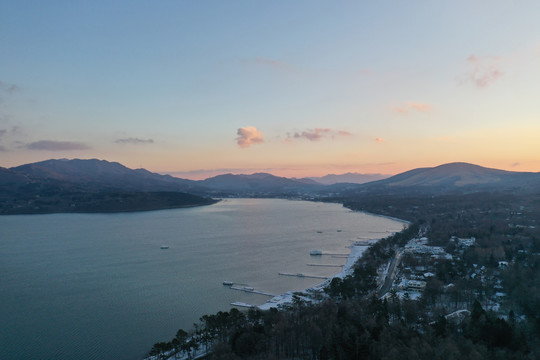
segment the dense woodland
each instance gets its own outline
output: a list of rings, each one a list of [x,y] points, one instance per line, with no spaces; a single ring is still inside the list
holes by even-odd
[[[540,355],[540,230],[536,221],[540,218],[540,198],[539,194],[495,193],[473,193],[432,196],[359,196],[342,200],[346,207],[405,219],[413,222],[407,229],[373,245],[356,265],[353,275],[342,280],[334,279],[327,288],[321,301],[308,301],[299,295],[293,304],[280,310],[263,311],[251,309],[246,313],[236,310],[203,316],[199,324],[188,332],[181,329],[173,340],[155,344],[150,354],[157,358],[170,356],[191,355],[195,348],[207,349],[210,359],[537,359]],[[388,262],[401,247],[420,233],[428,238],[432,244],[444,247],[449,253],[460,254],[451,261],[437,261],[431,264],[435,271],[420,299],[399,298],[394,292],[381,301],[376,292],[376,270]],[[450,240],[452,236],[476,238],[476,245],[460,250]],[[505,293],[495,309],[492,305],[494,282]],[[447,319],[444,315],[460,309],[468,309],[471,315]],[[419,261],[409,256],[404,258],[404,263],[409,265]],[[501,269],[501,261],[509,264]]]

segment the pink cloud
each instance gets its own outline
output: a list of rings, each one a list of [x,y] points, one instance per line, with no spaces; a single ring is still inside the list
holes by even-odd
[[[381,138],[379,137],[377,137],[376,139],[375,137],[375,142],[381,143],[385,141]]]
[[[500,68],[500,57],[494,57],[486,56],[480,57],[472,55],[466,59],[468,63],[473,69],[465,75],[465,82],[470,82],[479,88],[484,88],[491,84],[505,74]]]
[[[405,102],[404,104],[396,106],[393,107],[393,111],[400,114],[405,115],[406,115],[414,111],[423,113],[427,112],[432,108],[431,105],[423,103],[411,102]]]
[[[333,139],[337,136],[349,136],[353,135],[350,132],[341,130],[333,130],[329,128],[316,128],[314,129],[309,129],[304,131],[298,132],[294,132],[293,134],[289,134],[285,141],[288,142],[294,141],[291,139],[306,139],[310,141],[317,141],[328,137]]]
[[[264,138],[262,133],[253,126],[248,127],[240,128],[236,131],[238,136],[236,139],[238,146],[242,148],[246,148],[253,144],[258,144],[264,142]]]
[[[299,138],[304,138],[311,141],[315,141],[319,140],[326,134],[330,133],[332,131],[328,128],[324,129],[321,128],[317,128],[313,130],[302,131],[301,133],[297,132],[293,134],[293,137],[298,139]]]

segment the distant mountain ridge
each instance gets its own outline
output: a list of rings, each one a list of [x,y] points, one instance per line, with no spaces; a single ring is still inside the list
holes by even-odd
[[[97,159],[83,160],[63,160],[51,160],[15,167],[10,169],[0,168],[0,214],[19,214],[73,212],[118,212],[152,210],[207,205],[216,202],[204,196],[186,193],[197,188],[192,181],[174,178],[170,176],[155,174],[143,169],[133,170],[120,164]]]
[[[376,174],[364,174],[353,172],[355,173],[348,172],[348,173],[336,175],[337,174],[330,174],[320,177],[310,177],[308,178],[320,184],[327,185],[331,185],[339,183],[363,184],[370,182],[384,179],[389,177],[392,175]]]
[[[256,173],[249,175],[239,175],[227,174],[215,176],[198,182],[201,186],[217,191],[252,192],[281,193],[285,192],[304,191],[311,188],[320,187],[320,184],[304,180],[291,179],[272,175],[267,173]]]
[[[61,159],[27,164],[8,169],[0,167],[0,213],[14,213],[16,208],[27,213],[43,211],[56,212],[90,211],[107,210],[131,211],[143,209],[151,204],[151,208],[166,208],[208,203],[208,197],[246,196],[251,197],[297,197],[313,199],[346,197],[361,193],[378,194],[440,194],[456,192],[497,191],[540,191],[540,173],[508,171],[488,168],[466,163],[453,163],[427,168],[418,168],[380,180],[360,184],[345,182],[323,185],[310,178],[292,179],[265,173],[246,175],[225,174],[198,181],[177,178],[150,172],[144,169],[130,169],[118,163],[95,159],[82,160],[78,159],[69,160]],[[186,193],[195,197],[182,196],[174,193]],[[326,179],[336,180],[335,174]],[[154,193],[154,195],[142,195],[142,193]]]
[[[92,187],[134,191],[183,191],[203,194],[220,192],[227,193],[247,192],[252,193],[279,193],[301,191],[310,188],[321,187],[321,185],[309,179],[291,179],[266,173],[256,173],[248,175],[241,175],[225,174],[198,181],[185,179],[154,173],[144,169],[130,169],[119,163],[95,159],[75,159],[71,160],[63,159],[56,160],[52,159],[45,161],[18,166],[9,169],[10,171],[35,179],[64,182]]]
[[[106,187],[124,190],[137,191],[189,191],[197,188],[195,181],[177,178],[167,175],[156,174],[144,169],[130,169],[117,162],[110,162],[105,160],[91,159],[86,160],[76,159],[71,160],[63,159],[58,160],[50,160],[13,167],[10,170],[35,178],[49,179],[78,184],[82,184],[92,187]]]
[[[399,191],[399,189],[411,189],[441,192],[461,190],[476,190],[480,189],[485,190],[519,189],[523,190],[532,189],[540,189],[540,173],[526,172],[515,172],[489,168],[467,163],[460,162],[456,162],[429,168],[419,168],[404,172],[385,179],[365,184],[364,189],[372,190],[385,188]]]

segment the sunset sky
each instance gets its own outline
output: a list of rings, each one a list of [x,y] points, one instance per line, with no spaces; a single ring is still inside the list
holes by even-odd
[[[458,161],[515,171],[540,171],[540,1],[455,0],[451,1],[340,1],[166,0],[154,1],[1,1],[0,11],[0,166],[8,167],[54,158],[96,158],[119,162],[129,167],[198,179],[229,172],[236,173],[270,172],[279,176],[298,177],[350,172],[394,174],[414,168]]]

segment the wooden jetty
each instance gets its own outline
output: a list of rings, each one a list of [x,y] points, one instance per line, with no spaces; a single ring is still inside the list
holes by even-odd
[[[327,277],[314,275],[307,275],[303,273],[295,273],[297,274],[289,273],[284,273],[280,272],[279,275],[286,276],[291,276],[303,278],[310,278],[323,279],[327,279]]]
[[[333,264],[313,264],[309,263],[311,264],[307,264],[307,266],[311,266],[328,267],[342,267],[345,265]]]
[[[257,290],[251,287],[247,286],[242,287],[236,286],[235,287],[234,285],[230,287],[231,289],[241,291],[257,294],[262,295],[269,296],[273,297],[277,295],[273,294],[272,294],[265,291]]]

